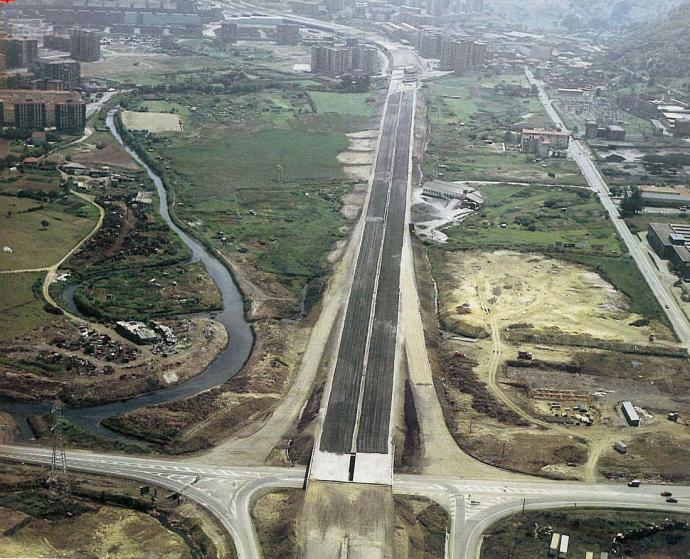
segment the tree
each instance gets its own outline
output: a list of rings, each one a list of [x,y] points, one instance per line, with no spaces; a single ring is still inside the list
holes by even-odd
[[[640,189],[638,187],[634,187],[624,194],[620,207],[622,217],[628,217],[634,215],[642,210],[644,206]]]
[[[50,224],[50,223],[48,220],[44,219],[41,221],[41,225],[43,229],[47,229]]]

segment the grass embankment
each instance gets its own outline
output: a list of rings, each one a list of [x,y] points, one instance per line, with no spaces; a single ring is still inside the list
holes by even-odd
[[[3,247],[9,247],[12,252],[0,252],[0,270],[36,269],[54,265],[63,257],[93,229],[98,217],[98,210],[93,206],[75,196],[62,197],[52,201],[48,201],[6,196],[0,196],[0,203],[3,209],[0,215],[0,239]]]
[[[243,258],[263,273],[271,276],[297,296],[305,284],[325,274],[328,268],[326,257],[334,242],[341,237],[345,221],[339,212],[342,198],[354,184],[345,174],[336,156],[348,148],[347,132],[365,128],[371,108],[366,95],[352,95],[341,98],[339,93],[319,93],[319,102],[329,108],[327,114],[314,114],[306,92],[298,88],[287,87],[281,90],[271,88],[253,94],[185,95],[171,96],[169,101],[183,118],[184,132],[137,139],[150,154],[164,158],[158,168],[164,168],[167,181],[175,190],[178,216],[221,252],[230,255],[244,254]]]
[[[672,559],[686,556],[690,550],[690,515],[617,510],[595,510],[578,508],[559,511],[530,511],[501,520],[486,531],[481,550],[481,559],[541,559],[547,555],[552,532],[570,535],[568,556],[584,557],[587,551],[593,551],[598,558],[600,551],[616,552],[616,556],[634,557],[638,559]],[[626,537],[620,543],[611,543],[620,532]]]
[[[586,189],[537,186],[492,185],[480,187],[486,201],[485,207],[479,212],[463,222],[461,226],[448,229],[448,248],[452,250],[478,249],[483,250],[505,249],[542,253],[583,265],[596,271],[628,297],[631,311],[642,315],[649,320],[659,320],[666,323],[665,316],[632,259],[625,252],[614,228],[595,196]]]
[[[101,436],[85,429],[76,424],[63,419],[63,433],[67,446],[82,449],[98,450],[109,452],[117,452],[138,454],[151,452],[146,446],[141,444],[125,442],[113,437],[110,438]],[[41,439],[45,440],[51,437],[52,416],[48,415],[35,416],[29,416],[28,422],[37,439]]]
[[[518,143],[521,128],[550,127],[551,123],[536,96],[518,96],[504,89],[500,82],[524,84],[522,76],[501,76],[488,78],[444,76],[430,83],[426,88],[428,115],[431,130],[424,169],[426,177],[433,176],[435,168],[434,160],[438,158],[438,170],[445,180],[484,180],[499,181],[506,180],[535,183],[586,185],[575,163],[564,159],[550,159],[536,163],[533,155],[520,153]]]

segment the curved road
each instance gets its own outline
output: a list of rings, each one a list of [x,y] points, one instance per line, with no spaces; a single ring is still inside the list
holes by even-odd
[[[426,496],[440,503],[450,512],[452,522],[448,555],[454,559],[473,559],[477,556],[482,534],[491,524],[504,517],[521,511],[523,507],[530,510],[568,507],[625,508],[637,510],[656,510],[690,513],[690,486],[645,485],[632,489],[623,484],[591,484],[547,481],[492,481],[412,475],[397,475],[393,481],[394,493]],[[222,467],[162,459],[138,458],[81,451],[66,451],[66,457],[70,470],[120,477],[153,484],[178,492],[206,509],[217,518],[232,537],[240,559],[259,559],[261,555],[259,542],[251,519],[251,508],[256,499],[268,491],[279,488],[301,488],[306,472],[301,468],[253,467]],[[43,448],[0,445],[0,458],[18,462],[50,466],[52,450]],[[680,503],[667,503],[659,494],[663,491],[671,491]]]

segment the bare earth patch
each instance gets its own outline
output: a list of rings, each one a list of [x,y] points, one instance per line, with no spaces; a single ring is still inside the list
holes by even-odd
[[[182,132],[182,126],[181,121],[178,115],[169,113],[147,112],[125,111],[121,114],[123,122],[128,129],[141,130],[147,130],[152,133],[173,132]]]
[[[597,274],[579,266],[540,255],[501,251],[489,253],[478,252],[447,253],[444,274],[448,281],[442,281],[440,287],[441,317],[449,322],[460,321],[475,328],[485,329],[486,319],[477,290],[482,290],[489,294],[492,314],[502,330],[517,326],[529,327],[533,331],[551,332],[556,331],[600,339],[647,344],[651,329],[630,325],[643,317],[629,312],[625,297]]]

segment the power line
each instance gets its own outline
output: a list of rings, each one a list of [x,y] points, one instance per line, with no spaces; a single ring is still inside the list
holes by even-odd
[[[69,512],[72,503],[71,486],[67,465],[64,441],[64,422],[62,414],[62,403],[59,397],[55,398],[51,412],[52,420],[51,431],[52,447],[51,470],[47,481],[49,489],[53,492],[53,497],[59,509],[64,512]]]

